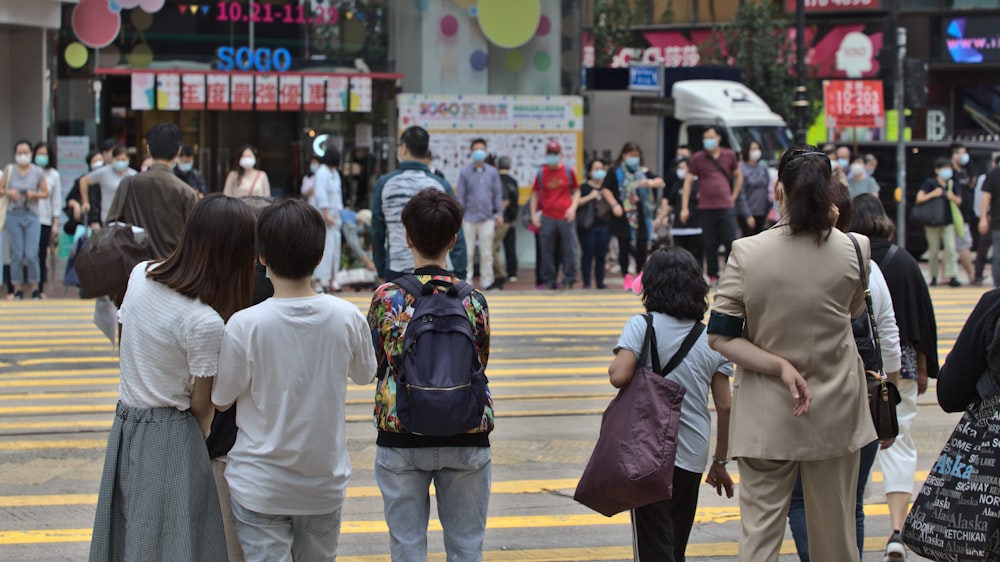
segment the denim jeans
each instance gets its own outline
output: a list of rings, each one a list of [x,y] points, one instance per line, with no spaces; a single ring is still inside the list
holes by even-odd
[[[791,498],[789,513],[789,524],[798,554],[801,562],[809,562],[810,558],[803,491],[801,476],[796,478]],[[879,441],[875,441],[861,448],[859,472],[857,487],[856,514],[856,525],[857,539],[859,551],[863,557],[865,531],[864,526],[865,517],[864,512],[864,494],[868,479],[878,451]]]
[[[483,546],[491,484],[491,449],[485,447],[397,448],[379,446],[376,453],[375,466],[376,479],[383,498],[385,519],[389,528],[391,558],[393,562],[427,562],[427,531],[430,507],[429,486],[433,483],[436,490],[438,516],[443,530],[448,562],[478,562],[482,560]]]
[[[38,215],[26,209],[14,207],[8,209],[8,213],[6,227],[11,261],[10,280],[15,287],[25,283],[25,265],[27,268],[27,283],[36,284],[40,282],[39,244],[41,225]]]
[[[557,283],[557,260],[561,260],[564,278],[564,284],[567,288],[576,281],[577,265],[574,225],[566,220],[557,220],[543,215],[540,237],[541,241],[541,276],[544,283],[550,288],[555,288]]]
[[[597,288],[604,288],[605,265],[610,237],[609,228],[606,223],[593,224],[589,229],[577,230],[581,251],[581,276],[584,288],[590,287],[591,271],[593,268],[593,275]]]
[[[232,510],[237,523],[239,539],[247,562],[291,562],[295,560],[322,561],[335,561],[339,541],[341,524],[341,508],[329,514],[296,516],[263,514],[246,509],[234,499],[232,503]]]

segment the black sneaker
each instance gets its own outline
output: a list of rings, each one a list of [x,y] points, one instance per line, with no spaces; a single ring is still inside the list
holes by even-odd
[[[905,562],[906,560],[905,548],[901,538],[901,534],[900,531],[894,531],[888,540],[884,555],[883,562]]]
[[[23,300],[23,293],[20,291],[16,291],[14,294],[14,300]]]
[[[933,287],[937,286],[937,281],[936,277],[932,277],[930,282],[928,286]]]
[[[42,300],[40,290],[37,290],[37,289],[32,292],[31,297],[32,300]]]
[[[961,284],[955,277],[951,278],[948,284],[949,287],[961,287]]]

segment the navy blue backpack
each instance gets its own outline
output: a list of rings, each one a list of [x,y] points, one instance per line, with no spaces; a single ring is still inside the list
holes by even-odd
[[[463,434],[480,427],[486,404],[487,378],[476,351],[474,330],[462,301],[474,291],[472,285],[463,281],[453,284],[436,280],[423,284],[413,274],[394,280],[402,289],[415,298],[412,317],[406,328],[403,339],[403,353],[396,383],[396,404],[397,414],[404,427],[412,433],[430,436],[449,436]],[[445,292],[436,291],[435,286],[448,287]]]

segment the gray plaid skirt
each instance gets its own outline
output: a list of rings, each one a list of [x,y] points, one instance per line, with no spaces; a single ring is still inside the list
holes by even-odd
[[[119,402],[115,419],[109,438],[100,488],[90,553],[90,562],[153,561],[224,562],[228,559],[218,496],[204,438],[193,415],[188,411],[181,412],[173,408],[132,408]]]

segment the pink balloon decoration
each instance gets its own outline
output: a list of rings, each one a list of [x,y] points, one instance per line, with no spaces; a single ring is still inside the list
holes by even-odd
[[[547,15],[542,15],[539,20],[538,26],[536,32],[537,36],[543,37],[549,34],[551,30],[551,22]]]
[[[457,34],[459,26],[458,19],[452,15],[447,15],[442,17],[439,23],[440,30],[443,35],[447,37],[452,37]]]
[[[162,9],[165,3],[165,0],[141,0],[139,5],[142,10],[148,13],[152,14],[156,13]]]
[[[82,0],[74,9],[72,17],[72,28],[79,41],[90,48],[102,48],[112,43],[119,33],[121,25],[120,16],[110,11],[108,0]]]

